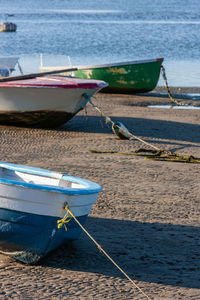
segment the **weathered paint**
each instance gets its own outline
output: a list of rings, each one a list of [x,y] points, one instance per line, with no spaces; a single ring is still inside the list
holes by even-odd
[[[129,84],[130,83],[124,80],[122,79],[124,78],[119,78],[121,79],[117,80],[117,83],[119,83],[119,85],[124,85],[125,86]]]
[[[127,74],[131,71],[129,70],[124,69],[126,68],[114,67],[116,68],[111,67],[113,68],[108,68],[108,71],[106,72],[113,74]]]
[[[92,76],[92,70],[85,70],[84,73],[87,77],[87,78],[91,78],[89,77]]]
[[[104,92],[137,93],[143,92],[147,92],[153,90],[156,86],[159,79],[160,73],[160,69],[163,59],[161,58],[156,60],[130,62],[124,63],[115,64],[111,65],[105,65],[82,67],[78,68],[78,70],[74,72],[76,77],[91,79],[96,79],[105,81],[110,84],[105,88],[101,90]]]

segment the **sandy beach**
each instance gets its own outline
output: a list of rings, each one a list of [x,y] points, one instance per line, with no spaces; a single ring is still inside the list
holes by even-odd
[[[89,104],[86,111],[82,111],[62,127],[52,130],[0,126],[0,153],[2,161],[22,164],[54,170],[95,181],[101,185],[103,189],[89,216],[85,227],[103,248],[145,293],[152,299],[200,299],[200,164],[179,163],[149,160],[143,157],[101,153],[91,153],[90,150],[127,152],[132,153],[137,149],[145,146],[137,140],[120,140],[113,134],[110,124],[105,124],[104,118]],[[36,265],[27,265],[20,263],[9,257],[0,254],[0,299],[142,299],[146,299],[103,254],[102,255],[92,241],[83,233],[80,240],[61,247],[51,253]],[[200,157],[200,110],[148,108],[148,104],[171,104],[168,98],[133,95],[118,95],[99,93],[93,102],[115,121],[120,121],[135,135],[161,149],[166,149],[182,154]],[[193,105],[199,105],[200,101],[184,100],[184,102]]]

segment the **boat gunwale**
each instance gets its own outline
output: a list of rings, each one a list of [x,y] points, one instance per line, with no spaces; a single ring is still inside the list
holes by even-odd
[[[58,172],[53,172],[48,170],[37,168],[32,167],[24,166],[19,167],[18,165],[6,163],[0,163],[0,168],[7,169],[12,171],[16,171],[28,174],[43,176],[60,180],[68,181],[79,184],[84,186],[84,188],[74,188],[58,186],[43,185],[31,183],[16,181],[18,180],[12,180],[8,179],[0,178],[0,184],[3,184],[19,186],[26,188],[28,188],[45,191],[71,195],[83,195],[99,193],[102,189],[102,187],[98,184],[89,180],[65,174],[62,174]]]
[[[76,72],[80,70],[79,69],[90,69],[103,68],[112,67],[125,66],[139,64],[143,64],[157,62],[163,62],[164,58],[155,58],[157,59],[142,60],[130,61],[115,63],[106,64],[96,65],[91,65],[83,66],[85,65],[79,66],[74,66],[78,68],[78,69]]]
[[[115,63],[106,64],[94,65],[77,65],[73,67],[78,69],[74,72],[78,72],[79,70],[88,69],[97,69],[111,67],[125,66],[139,64],[144,64],[148,63],[161,62],[161,64],[164,60],[164,58],[155,58],[157,59],[142,60],[130,61]],[[56,70],[62,67],[60,66],[40,66],[40,69]]]
[[[43,88],[48,89],[52,88],[61,89],[77,89],[75,90],[82,89],[90,90],[95,89],[101,89],[109,85],[105,82],[101,80],[96,80],[82,79],[78,81],[74,80],[76,78],[70,77],[54,76],[52,77],[43,77],[41,80],[41,77],[37,77],[33,79],[25,79],[21,81],[15,80],[7,82],[0,82],[0,88],[39,88],[37,89]]]

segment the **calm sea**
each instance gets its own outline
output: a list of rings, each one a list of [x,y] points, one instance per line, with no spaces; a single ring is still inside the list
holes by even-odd
[[[0,19],[4,19],[4,14],[11,14],[9,21],[16,23],[18,28],[16,33],[0,33],[0,56],[11,55],[19,55],[21,64],[24,72],[32,72],[39,71],[40,56],[42,52],[44,65],[67,65],[69,55],[73,65],[94,64],[163,57],[169,83],[172,86],[200,86],[200,0],[194,0],[77,0],[0,0]],[[158,85],[163,85],[162,77]]]

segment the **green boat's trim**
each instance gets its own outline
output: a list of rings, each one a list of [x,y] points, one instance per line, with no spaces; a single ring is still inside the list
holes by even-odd
[[[136,93],[147,92],[153,90],[156,86],[158,82],[160,74],[160,69],[163,59],[161,58],[159,59],[127,62],[121,63],[101,65],[91,66],[78,66],[78,70],[73,73],[76,77],[88,79],[96,79],[106,81],[110,85],[103,89],[102,92],[123,93]]]
[[[114,63],[107,64],[93,65],[83,65],[76,66],[74,67],[80,69],[97,68],[114,67],[118,66],[131,65],[147,63],[158,62],[156,61],[161,61],[161,63],[163,62],[163,58],[156,58],[158,59],[141,60],[130,61]]]

